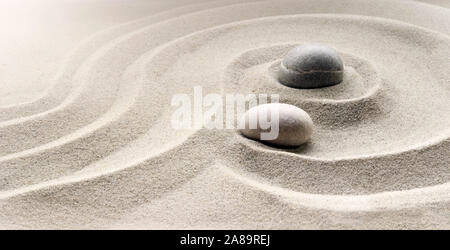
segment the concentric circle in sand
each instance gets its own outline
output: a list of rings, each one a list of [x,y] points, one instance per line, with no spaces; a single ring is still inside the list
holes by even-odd
[[[229,227],[245,228],[258,218],[278,217],[279,224],[267,221],[258,224],[260,228],[303,228],[309,226],[300,222],[314,218],[331,218],[321,222],[323,226],[338,227],[330,221],[336,216],[351,216],[354,211],[359,213],[356,219],[339,221],[345,228],[387,226],[393,217],[402,219],[405,228],[424,224],[443,225],[439,216],[431,216],[424,220],[405,220],[404,210],[420,213],[433,203],[448,213],[449,149],[449,88],[450,18],[448,9],[425,4],[402,1],[332,0],[306,1],[257,1],[253,2],[221,1],[189,6],[110,29],[88,40],[71,54],[47,95],[33,102],[12,107],[2,107],[0,118],[0,204],[2,225],[17,227],[100,228],[120,222],[132,224],[143,217],[152,222],[147,225]],[[307,110],[317,126],[312,142],[296,150],[275,149],[243,138],[232,131],[176,131],[170,127],[171,97],[178,93],[190,94],[195,85],[201,85],[205,93],[255,93],[280,94],[281,101]],[[316,43],[333,47],[342,55],[346,67],[344,83],[329,88],[309,90],[292,89],[277,83],[275,75],[283,55],[294,45]],[[226,202],[210,197],[211,204],[191,190],[220,190]],[[373,212],[383,210],[387,217],[367,222]],[[209,221],[193,216],[178,216],[186,213],[204,215]],[[245,191],[240,199],[236,198],[239,191]],[[244,203],[251,196],[254,204]],[[241,219],[230,224],[234,217]],[[362,219],[370,224],[361,225]]]

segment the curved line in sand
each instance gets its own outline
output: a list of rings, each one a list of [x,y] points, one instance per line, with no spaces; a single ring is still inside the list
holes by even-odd
[[[70,134],[49,143],[27,150],[20,152],[7,155],[0,158],[0,162],[2,162],[21,157],[29,156],[30,155],[40,153],[44,151],[58,147],[71,142],[89,134],[95,133],[96,130],[101,128],[112,121],[117,120],[132,107],[135,102],[135,97],[139,96],[139,91],[142,87],[144,81],[142,72],[144,72],[144,63],[138,61],[147,61],[159,52],[162,48],[157,48],[146,54],[136,61],[136,65],[140,64],[140,79],[136,80],[138,86],[132,87],[128,84],[121,84],[127,86],[121,89],[128,94],[124,97],[120,98],[114,102],[111,108],[104,114],[96,120],[88,125]]]
[[[334,100],[335,99],[321,98],[323,99],[307,97],[302,101],[307,102],[315,102],[325,104],[335,104],[352,103],[356,103],[361,101],[372,97],[380,92],[383,81],[377,77],[376,80],[377,80],[376,84],[372,86],[361,96],[344,99]],[[240,74],[248,68],[247,66],[245,67],[241,66],[241,68],[237,69],[235,65],[240,65],[240,61],[246,56],[251,53],[258,52],[258,51],[267,49],[267,47],[261,47],[245,51],[244,51],[229,63],[225,70],[225,75],[233,74],[234,70],[239,70]],[[274,44],[270,47],[293,47],[299,44],[297,43],[282,43],[278,44]],[[228,75],[223,81],[225,82],[230,80]],[[233,78],[233,82],[239,81],[239,79],[235,80]],[[282,60],[278,60],[274,63],[277,63]],[[249,67],[258,66],[256,65],[252,65]],[[304,14],[300,15],[295,16],[303,16]],[[368,61],[364,63],[369,63]],[[275,77],[276,82],[277,81]]]
[[[168,18],[150,24],[155,24],[178,17],[180,16],[174,16],[180,14],[182,15],[186,13],[188,14],[195,13],[190,11],[199,7],[206,7],[211,6],[215,7],[220,6],[222,7],[232,5],[233,2],[238,2],[238,0],[234,1],[226,0],[214,0],[207,3],[197,3],[175,8],[170,10],[164,11],[148,16],[134,20],[112,26],[97,32],[83,39],[76,47],[71,49],[63,58],[61,64],[58,68],[57,73],[51,78],[49,86],[36,97],[29,101],[7,105],[0,106],[0,112],[6,112],[10,109],[19,108],[28,108],[20,106],[31,106],[38,105],[38,102],[45,102],[49,94],[59,83],[60,78],[65,74],[70,64],[74,57],[92,44],[97,43],[96,39],[104,40],[104,36],[120,29],[129,26],[137,25],[144,22],[144,24],[152,19],[160,17]],[[265,0],[255,0],[252,2],[261,2]],[[82,63],[75,63],[77,64],[83,64]]]
[[[0,201],[29,193],[46,189],[50,189],[53,187],[67,186],[75,183],[79,183],[117,173],[123,170],[128,170],[132,168],[137,167],[156,156],[174,149],[181,145],[189,138],[195,135],[198,130],[185,132],[183,137],[179,137],[170,144],[165,144],[159,147],[152,147],[152,151],[139,157],[136,157],[124,165],[116,165],[112,167],[108,162],[108,158],[113,157],[120,157],[122,151],[120,151],[85,168],[70,175],[39,183],[11,190],[0,191]]]
[[[69,62],[81,51],[83,51],[84,47],[89,47],[92,43],[96,43],[95,39],[100,39],[107,34],[128,26],[138,25],[143,22],[160,17],[168,16],[167,19],[160,20],[149,24],[144,23],[144,28],[143,29],[178,18],[195,14],[200,12],[237,5],[243,5],[237,0],[232,1],[228,0],[218,0],[205,3],[193,4],[162,12],[146,17],[117,25],[98,32],[81,41],[77,47],[69,52],[63,60],[63,63],[58,72],[51,82],[51,86],[46,89],[40,96],[30,101],[22,103],[9,105],[0,107],[0,111],[4,112],[8,112],[8,109],[15,109],[20,108],[27,109],[29,105],[34,107],[35,109],[39,102],[41,102],[45,105],[46,99],[51,91],[58,87],[64,74],[66,74]],[[60,101],[63,101],[55,107],[45,111],[32,115],[1,121],[0,122],[0,127],[8,126],[37,118],[57,111],[69,105],[78,97],[82,90],[80,85],[74,92],[70,93]],[[79,66],[73,66],[76,67],[80,67],[87,62],[94,60],[93,57],[101,51],[106,46],[102,45],[102,47],[94,51],[94,54],[88,55],[88,59],[78,63]],[[264,0],[254,0],[244,4],[261,2]],[[108,45],[121,38],[120,37],[108,42]],[[17,110],[11,111],[17,113]],[[70,83],[71,87],[74,84]],[[190,11],[195,10],[194,13]],[[78,71],[79,69],[73,70]]]
[[[115,120],[120,118],[122,114],[126,112],[134,103],[134,97],[138,95],[141,85],[135,87],[131,87],[128,84],[128,88],[123,88],[123,92],[128,92],[126,96],[122,98],[118,98],[109,110],[95,121],[82,128],[77,130],[72,133],[51,142],[31,149],[7,155],[0,158],[0,162],[3,162],[17,158],[24,157],[34,154],[37,154],[47,150],[55,148],[71,142],[89,134],[95,133],[96,130]]]
[[[193,34],[189,34],[191,35],[188,35],[184,37],[182,37],[173,41],[173,43],[177,42],[177,41],[182,39],[186,37],[188,37]],[[167,43],[169,44],[165,44],[165,46],[168,46],[172,43]],[[202,32],[204,31],[199,31]],[[34,151],[33,153],[35,153]]]
[[[272,154],[279,154],[288,156],[301,158],[309,161],[324,162],[332,162],[337,163],[355,160],[367,160],[381,158],[406,153],[413,151],[420,151],[440,144],[449,139],[449,135],[445,135],[435,138],[423,144],[411,146],[411,147],[400,150],[383,153],[369,154],[356,156],[342,157],[338,157],[330,158],[326,159],[317,157],[307,156],[291,152],[271,150],[267,148],[258,147],[249,143],[254,141],[244,138],[237,133],[235,134],[240,137],[243,144],[249,148],[256,151],[261,151]],[[450,134],[450,129],[446,132]]]
[[[9,160],[13,160],[18,158],[36,154],[49,150],[53,150],[63,145],[68,144],[90,134],[94,134],[97,130],[110,123],[118,120],[132,107],[135,102],[135,98],[133,97],[139,96],[142,86],[146,80],[145,76],[146,68],[145,69],[146,62],[151,61],[154,56],[158,55],[160,51],[164,50],[165,47],[172,45],[172,42],[168,42],[158,47],[153,49],[140,57],[133,65],[139,69],[138,78],[137,82],[139,83],[136,87],[130,88],[129,84],[122,84],[127,95],[117,100],[109,111],[94,122],[78,130],[71,134],[52,142],[30,150],[8,155],[4,157],[0,157],[0,162],[4,162]],[[178,137],[176,141],[184,141],[196,131],[192,131],[181,137]],[[145,154],[137,163],[152,158],[147,154]],[[162,146],[164,147],[158,147],[158,153],[163,152],[165,148],[170,148]],[[95,176],[100,176],[103,172],[99,173],[101,174],[96,173]],[[108,171],[113,171],[114,167],[107,170]],[[120,170],[128,167],[118,167]],[[167,127],[167,125],[163,125],[162,127]],[[97,165],[96,163],[91,165]],[[90,167],[85,167],[86,169]],[[48,183],[44,181],[43,183]]]
[[[163,23],[170,22],[171,20],[181,18],[178,15],[177,17],[166,20],[142,27],[134,31],[115,39],[107,44],[107,45],[96,51],[96,53],[89,58],[88,64],[84,63],[78,73],[77,78],[85,79],[88,74],[91,67],[90,66],[95,64],[96,60],[107,54],[109,50],[115,46],[117,46],[122,42],[132,38],[132,37]],[[13,153],[0,157],[0,161],[4,161],[19,157],[26,156],[32,154],[38,153],[55,146],[64,144],[68,141],[72,140],[75,138],[73,134],[77,134],[77,136],[81,136],[84,130],[83,134],[88,133],[87,128],[81,128],[71,135],[64,136],[54,141],[32,148],[19,152]],[[16,123],[22,123],[57,112],[61,112],[66,108],[76,101],[78,97],[82,94],[85,87],[89,87],[81,80],[78,80],[83,83],[81,85],[76,93],[72,93],[70,97],[65,100],[61,105],[49,111],[29,117],[25,117],[18,119],[5,122],[0,122],[0,128],[3,126],[7,127]],[[193,13],[185,14],[188,15],[194,15],[199,12],[212,10],[210,9],[202,10]],[[239,5],[241,4],[233,4],[230,6]],[[219,8],[224,8],[224,6],[220,6]],[[211,6],[210,2],[207,6]],[[89,126],[87,127],[91,128],[94,126]]]
[[[379,210],[392,207],[396,207],[410,206],[417,203],[416,201],[417,197],[408,199],[409,196],[423,195],[427,195],[420,204],[423,204],[437,201],[448,200],[448,195],[450,192],[446,192],[447,196],[441,192],[449,189],[447,183],[442,185],[405,191],[390,192],[378,194],[362,196],[345,196],[315,195],[311,195],[293,192],[288,190],[259,183],[250,179],[237,175],[240,179],[248,184],[260,189],[264,189],[268,192],[274,193],[275,195],[287,197],[293,197],[298,200],[298,205],[303,205],[305,204],[311,207],[322,207],[325,205],[325,209],[336,210],[342,209],[348,211],[349,208],[350,211],[371,210]],[[52,182],[48,182],[47,185],[41,183],[37,185],[28,187],[21,192],[4,194],[0,194],[0,199],[2,199],[34,190],[58,184],[57,180]],[[333,207],[326,207],[326,203],[331,201],[336,202],[344,201],[343,206]],[[65,184],[74,182],[76,178],[73,176],[69,176],[66,182],[59,182],[59,184]],[[387,202],[387,198],[392,195],[394,197],[399,199],[399,201]],[[96,177],[109,172],[107,171],[100,173],[96,173]],[[223,170],[228,174],[234,177],[232,172],[228,172],[228,169]],[[83,178],[79,175],[80,181],[86,180],[88,178]],[[437,192],[438,196],[433,196],[433,192]],[[354,201],[361,198],[363,202]],[[127,168],[122,166],[120,169]],[[158,153],[152,154],[150,155],[153,156]],[[117,168],[115,171],[120,171]],[[405,192],[408,197],[405,197]],[[108,173],[114,173],[112,171]],[[381,203],[377,203],[381,200]]]
[[[120,155],[122,151],[116,153],[88,166],[81,170],[72,174],[63,176],[59,178],[27,186],[9,191],[0,191],[0,199],[10,196],[11,192],[17,194],[29,191],[24,190],[35,190],[56,185],[63,185],[76,182],[80,182],[114,173],[121,170],[137,166],[153,157],[173,148],[180,144],[195,133],[196,129],[187,133],[183,133],[183,136],[178,136],[168,144],[159,145],[158,147],[150,147],[150,150],[138,158],[136,158],[124,165],[110,166],[108,159],[116,155]],[[88,134],[93,134],[98,129],[114,120],[118,120],[135,102],[133,96],[138,96],[140,89],[145,80],[144,76],[145,68],[145,62],[149,61],[153,56],[157,55],[159,51],[170,44],[169,43],[152,50],[146,54],[142,55],[141,58],[134,63],[139,69],[138,79],[139,84],[134,88],[129,88],[128,84],[126,90],[130,93],[125,100],[115,103],[113,108],[93,123],[79,130],[72,134],[61,139],[28,152],[22,152],[21,154],[11,155],[0,160],[1,161],[9,160],[9,158],[15,158],[23,156],[26,154],[34,154],[47,149],[52,149],[78,139]],[[147,136],[143,136],[145,140],[151,134],[147,131]],[[158,127],[167,127],[165,124]],[[149,131],[154,130],[151,127]],[[97,170],[101,167],[101,171]]]
[[[413,189],[402,191],[385,192],[367,195],[329,195],[311,194],[293,191],[283,188],[258,181],[237,173],[229,168],[221,164],[216,164],[216,167],[220,169],[223,173],[247,185],[279,197],[282,200],[288,203],[303,207],[336,211],[348,212],[389,210],[400,209],[438,202],[445,202],[450,201],[450,182],[444,184],[422,188]]]
[[[412,146],[408,148],[396,151],[385,153],[371,154],[363,155],[356,157],[340,157],[328,159],[324,159],[316,157],[306,156],[289,152],[277,151],[273,151],[262,148],[258,148],[250,144],[246,143],[247,146],[255,150],[259,150],[271,153],[277,152],[276,153],[299,157],[307,160],[316,161],[322,161],[332,162],[345,161],[359,159],[370,159],[399,154],[411,151],[418,151],[441,143],[449,138],[450,130],[450,129],[441,132],[441,136],[432,139],[427,142]],[[319,17],[332,18],[341,17],[360,20],[364,20],[371,19],[383,22],[392,23],[396,25],[406,26],[412,29],[416,29],[426,33],[435,34],[444,38],[450,41],[450,35],[445,34],[437,31],[400,21],[396,20],[377,17],[371,17],[355,15],[314,14],[313,14],[302,14],[298,15],[284,15],[280,17],[284,18],[307,17]],[[273,16],[271,17],[266,17],[247,20],[240,22],[232,23],[220,26],[213,29],[226,28],[244,23],[245,24],[266,20],[278,19],[280,16]],[[356,102],[365,98],[369,97],[378,91],[375,89],[365,96],[352,99],[349,99],[350,102],[354,101]],[[338,100],[336,101],[330,101],[330,103],[347,103],[347,100]]]
[[[366,20],[368,19],[383,23],[387,23],[399,26],[403,26],[415,30],[419,30],[425,33],[436,35],[447,40],[450,40],[450,36],[440,32],[426,28],[411,24],[396,20],[369,16],[371,17],[356,15],[314,14],[302,14],[298,15],[292,15],[274,16],[250,19],[247,20],[229,23],[198,31],[176,39],[167,45],[173,44],[199,35],[217,31],[218,33],[223,32],[228,29],[242,25],[257,23],[263,21],[277,20],[281,17],[284,19],[290,19],[300,17],[318,18],[318,17],[331,19],[338,18],[343,18],[357,20]],[[369,154],[363,155],[356,157],[339,157],[328,159],[323,159],[315,157],[298,155],[294,153],[277,151],[277,153],[298,157],[313,161],[322,161],[335,162],[359,159],[370,159],[399,154],[411,151],[418,151],[438,144],[448,139],[448,134],[450,133],[450,129],[442,131],[441,135],[431,139],[427,142],[411,146],[405,149],[385,153]],[[262,150],[269,153],[275,151],[269,151],[271,150],[257,148],[250,145],[248,146],[255,150]]]

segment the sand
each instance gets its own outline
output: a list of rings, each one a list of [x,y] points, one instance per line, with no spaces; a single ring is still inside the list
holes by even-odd
[[[20,15],[1,16],[6,20],[22,17],[21,25],[6,24],[6,41],[1,41],[0,120],[0,229],[428,229],[450,229],[450,9],[446,0],[415,1],[405,0],[326,0],[266,1],[223,0],[213,1],[116,1],[112,4],[102,0],[79,2],[68,0],[55,5],[51,0],[43,0],[41,5],[9,3]],[[205,94],[260,93],[279,94],[281,102],[297,106],[308,112],[316,125],[311,142],[297,149],[279,149],[244,138],[236,130],[173,129],[169,122],[174,109],[170,104],[172,96],[179,93],[192,94],[196,85],[202,86]],[[338,85],[321,89],[292,89],[278,83],[275,77],[284,54],[295,46],[309,43],[324,44],[337,50],[345,64],[344,81]],[[50,13],[42,23],[34,23],[28,13]],[[53,23],[56,17],[61,25],[43,29],[45,22]],[[42,28],[34,37],[26,31]],[[13,46],[25,37],[27,42]]]

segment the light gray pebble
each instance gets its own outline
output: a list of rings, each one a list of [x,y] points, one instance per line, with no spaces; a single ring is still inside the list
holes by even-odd
[[[293,105],[276,103],[265,104],[254,107],[247,111],[243,117],[243,124],[245,124],[245,128],[239,130],[242,135],[248,138],[260,141],[277,146],[286,147],[296,147],[305,143],[310,139],[313,132],[313,122],[309,115],[303,110]],[[262,137],[262,133],[267,133],[278,128],[278,136],[275,138],[267,140]],[[260,121],[259,117],[263,117],[263,120],[271,124],[271,127],[264,127]],[[273,122],[269,121],[277,121],[270,118],[273,113],[276,118],[276,112],[278,112],[278,126]],[[255,126],[251,127],[250,125],[250,121],[254,121]]]

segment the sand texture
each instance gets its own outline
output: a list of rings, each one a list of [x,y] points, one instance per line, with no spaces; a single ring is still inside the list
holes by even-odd
[[[11,95],[20,71],[27,63],[19,64],[8,74],[2,69],[0,100],[0,229],[420,229],[450,229],[450,7],[447,1],[371,0],[246,0],[184,1],[151,14],[136,10],[113,25],[102,24],[99,32],[77,40],[62,60],[49,56],[46,60],[53,62],[34,70],[44,79],[22,95]],[[176,130],[170,126],[172,96],[179,93],[192,95],[194,86],[202,85],[204,94],[262,93],[279,94],[281,102],[297,106],[309,113],[315,125],[311,141],[299,148],[280,149],[247,139],[235,130],[210,130],[206,129]],[[330,46],[340,54],[345,65],[343,82],[331,87],[315,89],[295,89],[278,83],[277,74],[284,55],[295,46],[310,43]],[[37,50],[31,60],[50,54]],[[114,17],[97,11],[97,19]],[[68,51],[62,44],[54,50]],[[74,34],[88,28],[73,28]],[[107,1],[98,1],[99,6],[107,6]],[[84,27],[91,25],[87,18]],[[49,34],[41,36],[50,40]]]

